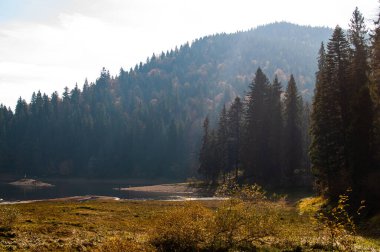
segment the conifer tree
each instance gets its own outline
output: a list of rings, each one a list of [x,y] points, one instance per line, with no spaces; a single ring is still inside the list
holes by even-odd
[[[297,89],[296,83],[294,79],[293,75],[291,75],[287,87],[285,94],[284,107],[284,152],[285,150],[284,159],[284,173],[286,181],[285,184],[288,186],[293,186],[297,185],[296,177],[296,173],[299,173],[302,168],[301,166],[302,156],[302,140],[301,125],[302,105],[302,101]]]
[[[283,158],[282,157],[283,128],[282,105],[281,97],[282,91],[282,86],[278,79],[276,75],[271,86],[270,84],[270,93],[269,106],[270,110],[269,113],[270,115],[268,129],[269,133],[268,146],[270,155],[269,164],[270,171],[272,174],[272,178],[270,183],[274,185],[279,185],[281,181],[281,176],[283,175],[281,170]]]
[[[347,110],[346,89],[344,86],[347,82],[347,75],[349,59],[349,50],[348,43],[341,28],[337,26],[327,46],[327,53],[325,54],[322,45],[320,50],[315,97],[313,102],[312,123],[311,129],[312,137],[312,141],[310,154],[313,167],[313,171],[317,178],[317,182],[320,192],[335,200],[346,188],[345,182],[350,178],[347,175],[347,150],[345,144],[345,129],[344,124],[347,119]]]
[[[216,148],[217,148],[215,132],[209,129],[209,120],[207,115],[204,121],[203,126],[204,134],[203,134],[201,150],[200,149],[199,160],[200,165],[198,171],[198,172],[204,176],[206,180],[210,182],[215,183],[219,172],[217,169],[218,162],[215,156],[217,152]]]
[[[373,136],[372,147],[372,151],[373,157],[372,161],[374,162],[371,166],[372,168],[368,170],[366,185],[367,200],[370,200],[373,206],[373,209],[380,209],[380,187],[378,182],[380,179],[380,12],[378,18],[375,22],[375,28],[373,32],[371,37],[372,41],[370,49],[370,65],[371,69],[370,76],[370,94],[372,99],[373,107]]]
[[[327,143],[327,134],[328,130],[327,119],[327,110],[329,102],[328,86],[324,77],[325,76],[326,54],[323,42],[322,43],[319,51],[318,62],[318,69],[316,76],[315,92],[313,102],[313,108],[311,116],[311,126],[310,130],[311,135],[310,156],[312,167],[312,171],[316,178],[316,183],[317,189],[320,193],[325,194],[328,185],[327,181],[328,167],[328,150],[324,147]]]
[[[219,170],[222,172],[223,176],[223,181],[227,180],[226,179],[226,175],[229,171],[228,166],[228,158],[229,160],[228,153],[228,124],[227,111],[225,105],[224,105],[219,118],[217,133],[217,147],[218,163],[217,165]]]
[[[229,110],[227,115],[228,117],[228,138],[229,148],[228,152],[229,156],[228,165],[229,163],[229,169],[235,171],[235,178],[238,179],[239,168],[241,160],[241,145],[242,141],[241,137],[242,131],[242,123],[243,105],[239,97],[236,97]]]
[[[305,177],[307,181],[305,181],[304,185],[312,185],[311,163],[309,153],[309,149],[311,142],[310,132],[311,114],[311,106],[308,102],[304,102],[302,116],[302,125],[301,130],[302,128],[302,151],[303,155],[302,160],[302,165]]]
[[[269,115],[269,108],[268,103],[270,95],[269,81],[260,68],[258,68],[253,81],[249,87],[248,100],[245,118],[245,123],[244,140],[243,161],[244,163],[245,175],[251,182],[264,183],[271,174],[268,174],[269,170],[268,168],[267,170],[269,157],[268,156],[268,130],[267,130]]]
[[[372,99],[374,103],[374,126],[375,142],[375,146],[376,150],[375,155],[377,162],[380,162],[380,12],[377,20],[375,23],[375,28],[372,35],[371,53],[371,57],[370,61],[371,65],[371,93]]]
[[[349,38],[351,45],[351,61],[349,75],[349,89],[348,96],[349,104],[350,122],[348,126],[347,133],[349,164],[353,184],[351,186],[357,202],[364,198],[363,189],[367,187],[368,176],[371,172],[373,165],[372,159],[373,155],[372,151],[373,131],[373,105],[371,101],[369,90],[369,72],[368,55],[367,30],[364,22],[364,18],[357,7],[353,13],[348,32]]]

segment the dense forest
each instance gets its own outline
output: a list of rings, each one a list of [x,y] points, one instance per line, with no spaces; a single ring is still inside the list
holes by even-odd
[[[276,76],[271,84],[259,67],[246,95],[242,102],[238,96],[228,110],[224,108],[220,115],[216,129],[209,129],[209,120],[206,116],[204,123],[204,131],[200,157],[200,171],[207,180],[214,182],[227,175],[236,179],[268,186],[292,187],[311,184],[315,175],[315,189],[333,202],[338,202],[341,195],[350,194],[352,210],[359,208],[361,204],[366,204],[368,211],[380,208],[380,133],[379,115],[380,103],[379,95],[380,85],[380,22],[376,23],[376,28],[370,35],[364,23],[364,18],[358,9],[354,10],[347,33],[337,25],[325,49],[323,41],[319,50],[315,95],[312,102],[312,110],[308,103],[303,103],[293,76],[290,76],[285,92]]]
[[[4,106],[0,107],[0,172],[31,176],[57,176],[112,177],[117,176],[178,178],[196,174],[203,121],[207,114],[214,123],[223,106],[229,107],[236,96],[243,96],[258,67],[271,76],[277,75],[279,81],[286,81],[292,72],[304,99],[309,101],[315,83],[316,60],[320,41],[326,41],[331,33],[329,28],[315,28],[299,26],[287,23],[275,23],[248,31],[231,34],[219,34],[201,38],[159,55],[154,55],[128,71],[121,69],[118,76],[111,76],[104,68],[95,83],[85,82],[82,87],[66,88],[61,96],[58,92],[49,95],[39,92],[34,92],[29,102],[20,97],[14,111]]]
[[[228,110],[224,107],[221,112],[216,129],[210,129],[208,116],[204,122],[204,130],[199,159],[200,163],[199,171],[210,182],[217,183],[221,175],[224,180],[234,178],[242,179],[246,182],[250,183],[254,182],[262,185],[276,187],[286,187],[309,186],[313,183],[310,168],[310,161],[308,157],[308,147],[310,143],[309,131],[310,119],[310,107],[308,103],[304,103],[298,91],[294,77],[291,75],[284,93],[281,84],[276,76],[271,84],[266,76],[259,67],[249,88],[249,92],[243,101],[237,96]],[[240,176],[242,171],[244,175]]]

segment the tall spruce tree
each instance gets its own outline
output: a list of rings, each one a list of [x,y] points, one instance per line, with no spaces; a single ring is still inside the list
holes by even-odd
[[[320,193],[325,194],[328,183],[327,175],[328,173],[328,150],[324,147],[327,143],[327,137],[328,127],[326,117],[328,116],[327,112],[328,108],[328,86],[324,79],[326,60],[326,54],[323,42],[322,43],[319,51],[318,62],[318,70],[316,73],[316,79],[315,92],[313,100],[313,108],[311,116],[311,126],[310,130],[311,136],[310,153],[310,157],[312,165],[312,172],[315,176],[317,189]]]
[[[374,119],[375,149],[375,157],[378,163],[380,163],[380,12],[377,20],[375,23],[375,28],[372,35],[371,53],[371,57],[370,61],[371,65],[371,81],[370,85],[371,91],[371,95],[374,105]]]
[[[378,18],[375,22],[375,28],[371,35],[372,42],[370,48],[371,52],[370,57],[370,64],[371,68],[370,77],[370,92],[373,104],[373,134],[374,136],[372,144],[373,158],[374,163],[369,171],[368,178],[366,182],[366,192],[370,201],[372,202],[374,209],[380,209],[380,186],[378,182],[380,179],[380,12]]]
[[[236,97],[229,110],[227,115],[228,117],[228,148],[229,159],[228,161],[229,169],[235,171],[235,177],[237,180],[239,172],[239,168],[241,160],[242,127],[243,105],[240,98]]]
[[[268,103],[270,95],[270,91],[268,78],[265,75],[260,68],[258,68],[255,75],[253,82],[250,84],[249,89],[247,107],[245,115],[245,129],[244,134],[243,159],[245,171],[245,176],[250,182],[265,183],[272,174],[269,174],[268,163],[269,158],[268,145],[268,132],[267,128],[270,115],[269,114],[269,108]]]
[[[349,164],[352,180],[352,187],[355,200],[359,201],[366,198],[366,194],[370,194],[370,190],[366,190],[368,179],[374,166],[372,160],[373,155],[372,151],[373,131],[373,105],[371,101],[369,89],[369,72],[368,53],[367,30],[364,22],[364,18],[357,7],[353,13],[348,32],[349,38],[351,45],[351,62],[349,74],[349,90],[348,94],[350,121],[348,127],[347,133]]]
[[[226,176],[229,171],[228,166],[229,153],[228,152],[228,124],[227,111],[225,105],[224,105],[219,118],[217,133],[217,143],[218,165],[218,170],[219,168],[223,175],[223,181],[227,180],[226,179]]]
[[[314,174],[315,173],[320,192],[334,200],[347,189],[350,184],[350,178],[348,168],[346,126],[348,123],[348,108],[347,93],[348,73],[350,50],[348,42],[341,27],[337,26],[327,46],[327,53],[325,54],[322,45],[319,55],[319,59],[315,97],[313,102],[312,123],[311,128],[312,138],[310,153]]]
[[[296,174],[301,172],[302,166],[302,138],[301,125],[302,105],[302,101],[297,89],[296,83],[294,79],[293,75],[291,75],[287,87],[285,94],[284,107],[284,155],[284,177],[286,186],[294,186],[298,185]]]
[[[310,130],[311,116],[311,105],[306,101],[303,106],[302,119],[302,128],[301,126],[302,132],[302,151],[303,155],[302,160],[302,164],[305,182],[304,180],[303,184],[306,185],[310,186],[312,185],[312,181],[311,164],[309,153],[309,149],[311,142]]]
[[[269,164],[270,171],[272,174],[272,178],[270,182],[273,185],[280,185],[281,181],[282,173],[282,169],[281,169],[283,161],[282,152],[283,134],[283,127],[282,104],[281,98],[282,92],[282,86],[278,79],[276,75],[273,82],[270,86],[270,91],[269,106],[270,110],[269,113],[270,115],[268,129],[269,133],[268,146],[270,155]]]
[[[216,183],[219,174],[217,154],[217,141],[215,132],[209,128],[209,120],[207,115],[204,121],[203,126],[204,132],[202,140],[202,144],[199,156],[199,163],[200,163],[199,167],[198,172],[203,175],[208,182]]]

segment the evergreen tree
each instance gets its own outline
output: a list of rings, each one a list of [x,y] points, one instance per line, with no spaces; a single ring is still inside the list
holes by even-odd
[[[240,162],[241,162],[241,155],[242,131],[242,127],[243,105],[240,98],[236,97],[230,108],[228,112],[228,135],[229,133],[228,140],[228,154],[229,158],[228,162],[229,170],[234,170],[236,179],[238,178]]]
[[[380,163],[380,12],[377,20],[375,23],[375,28],[372,35],[371,54],[370,62],[371,64],[371,84],[370,82],[371,95],[374,105],[374,127],[375,141],[374,145],[375,149],[375,156],[377,163]]]
[[[311,142],[310,130],[311,116],[311,107],[309,103],[310,102],[305,102],[303,106],[302,119],[302,128],[301,126],[302,132],[302,154],[303,152],[302,163],[303,170],[304,176],[305,174],[304,179],[306,179],[307,180],[302,184],[311,186],[312,185],[312,181],[311,164],[309,153],[309,149]]]
[[[330,95],[328,92],[328,86],[325,80],[325,74],[326,58],[324,44],[321,42],[318,59],[318,70],[316,74],[316,84],[313,102],[313,108],[311,116],[311,126],[310,131],[311,135],[310,156],[312,167],[312,171],[316,178],[317,191],[325,195],[328,184],[328,155],[329,157],[328,149],[324,147],[327,145],[328,126],[327,122],[329,101]],[[330,101],[334,102],[335,100]]]
[[[372,151],[373,131],[373,113],[372,111],[373,105],[371,101],[369,90],[369,72],[368,55],[367,30],[364,23],[364,18],[357,7],[352,16],[348,33],[351,44],[351,61],[349,75],[350,80],[349,85],[348,99],[350,107],[350,122],[347,131],[348,152],[349,160],[349,166],[353,182],[352,187],[357,203],[366,198],[366,194],[370,194],[370,190],[365,190],[367,187],[367,182],[374,166],[372,160],[373,155]]]
[[[226,179],[226,175],[229,171],[228,166],[229,153],[228,152],[228,124],[227,111],[225,105],[224,105],[220,115],[217,132],[217,143],[218,165],[218,169],[222,172],[223,176],[223,181],[227,180]]]
[[[10,141],[10,136],[9,134],[11,125],[11,121],[13,117],[13,115],[12,111],[1,104],[0,105],[0,170],[7,171],[11,171],[12,165],[12,159],[10,147],[9,145]]]
[[[219,172],[217,169],[218,162],[215,156],[217,154],[217,150],[216,137],[214,132],[209,130],[209,120],[207,115],[204,121],[203,126],[204,134],[203,134],[201,150],[200,149],[199,160],[200,165],[198,171],[198,172],[204,176],[206,180],[215,183],[217,179]]]
[[[245,116],[245,124],[243,154],[243,160],[245,172],[245,177],[252,182],[265,183],[273,175],[269,173],[268,165],[269,155],[268,148],[268,132],[267,128],[269,119],[268,103],[270,95],[269,81],[260,68],[258,68],[253,81],[249,87],[248,100]]]
[[[347,74],[349,62],[349,50],[348,43],[341,28],[337,26],[327,46],[327,54],[320,53],[319,62],[320,69],[317,74],[316,92],[313,105],[312,124],[312,129],[311,159],[313,166],[313,170],[316,176],[320,192],[334,200],[347,189],[349,179],[347,165],[347,148],[345,144],[346,138],[345,128],[344,126],[347,121],[347,105],[346,94]]]
[[[296,175],[298,173],[302,170],[301,164],[302,158],[302,138],[301,127],[302,105],[302,101],[297,89],[296,83],[294,79],[293,75],[291,75],[287,87],[285,94],[284,107],[284,154],[284,173],[286,181],[285,184],[288,186],[296,186],[298,182]]]
[[[270,88],[270,95],[269,106],[270,110],[269,113],[270,115],[268,129],[269,133],[268,146],[270,155],[269,164],[270,171],[272,174],[272,180],[270,183],[274,185],[279,185],[281,181],[280,181],[283,174],[281,169],[283,161],[282,153],[283,131],[282,103],[281,98],[282,90],[282,86],[278,79],[276,75]]]
[[[370,200],[373,206],[373,209],[380,209],[380,187],[378,182],[380,179],[380,15],[379,13],[378,18],[375,22],[375,28],[371,36],[372,40],[371,47],[370,64],[371,68],[370,77],[370,92],[373,104],[373,136],[372,146],[373,160],[372,168],[368,170],[367,181],[366,181],[365,193],[367,193],[367,200]],[[362,99],[364,100],[364,96]]]
[[[371,55],[370,61],[371,65],[371,94],[374,105],[375,132],[376,136],[376,147],[377,151],[376,155],[376,159],[380,162],[380,147],[379,149],[380,143],[380,12],[377,20],[375,23],[375,28],[372,34]]]

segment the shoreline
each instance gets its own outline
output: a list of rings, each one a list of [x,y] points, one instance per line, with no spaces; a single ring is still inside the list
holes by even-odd
[[[185,182],[183,183],[161,184],[145,186],[136,186],[128,187],[116,188],[112,188],[115,190],[124,191],[145,192],[163,193],[184,194],[192,194],[201,193],[202,189],[193,187],[188,183]]]
[[[156,201],[187,201],[198,200],[202,201],[209,200],[225,200],[219,197],[214,197],[212,193],[208,191],[203,187],[197,187],[191,186],[191,184],[187,182],[182,183],[160,184],[154,185],[111,188],[116,191],[126,192],[130,191],[130,192],[153,193],[151,194],[157,193],[168,194],[163,196],[164,199],[157,198],[157,199],[146,197],[129,199],[125,198],[121,198],[113,196],[95,195],[86,195],[62,197],[41,199],[21,200],[10,201],[8,200],[0,200],[0,205],[15,204],[21,204],[41,202],[77,202],[100,201],[145,201],[149,200]]]
[[[0,205],[22,204],[34,203],[39,202],[85,202],[90,201],[103,200],[107,201],[108,200],[117,201],[121,200],[120,198],[116,197],[108,196],[90,195],[87,195],[83,196],[74,196],[58,198],[46,199],[29,200],[5,201],[0,201]]]
[[[23,178],[16,181],[11,182],[7,183],[14,186],[23,187],[34,187],[43,188],[50,187],[54,187],[55,185],[49,183],[43,182],[39,180]]]

